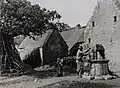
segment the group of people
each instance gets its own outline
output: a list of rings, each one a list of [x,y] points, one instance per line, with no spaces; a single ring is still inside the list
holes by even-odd
[[[101,45],[103,44],[97,44],[91,48],[92,47],[88,46],[90,48],[85,49],[87,50],[83,49],[83,44],[79,44],[79,46],[76,56],[76,61],[77,67],[76,71],[78,76],[81,78],[83,73],[84,73],[83,67],[85,67],[84,64],[85,61],[82,60],[84,60],[83,57],[87,57],[84,59],[88,61],[89,70],[90,71],[92,63],[91,64],[91,60],[96,60],[105,59],[105,50],[103,46]],[[87,72],[89,73],[91,72]]]
[[[76,55],[76,59],[77,69],[76,68],[77,76],[80,76],[78,77],[82,78],[83,68],[84,67],[83,65],[84,61],[83,63],[83,57],[89,55],[89,59],[90,57],[90,53],[89,52],[91,48],[88,48],[85,52],[83,49],[83,44],[79,44],[78,50]]]
[[[89,48],[85,51],[83,47],[83,44],[79,44],[78,51],[77,50],[75,61],[76,59],[76,67],[77,65],[76,71],[77,77],[78,75],[81,79],[82,78],[83,68],[83,58],[84,56],[88,56],[90,60],[91,59],[94,59],[95,57],[95,50],[90,48]],[[58,74],[59,78],[61,76],[63,76],[63,64],[64,60],[59,58],[57,60],[58,70]],[[90,52],[92,49],[92,53]],[[93,55],[90,55],[91,54]]]

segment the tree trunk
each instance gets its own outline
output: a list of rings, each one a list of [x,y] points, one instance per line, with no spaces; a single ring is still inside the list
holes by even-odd
[[[23,68],[24,68],[25,65],[23,63],[20,58],[19,53],[15,47],[14,42],[12,36],[11,36],[6,33],[0,32],[0,71],[3,72],[8,72],[11,70],[9,69],[14,69],[19,70]]]

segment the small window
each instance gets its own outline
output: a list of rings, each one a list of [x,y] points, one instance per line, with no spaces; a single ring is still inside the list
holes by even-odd
[[[93,20],[92,25],[92,27],[95,27],[95,22]]]
[[[91,38],[88,38],[88,43],[91,43]]]
[[[114,22],[117,22],[117,16],[114,16]]]

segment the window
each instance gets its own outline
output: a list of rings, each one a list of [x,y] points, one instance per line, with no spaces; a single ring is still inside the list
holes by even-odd
[[[88,38],[88,43],[91,43],[91,38]]]
[[[114,16],[114,22],[117,22],[117,16]]]
[[[92,27],[95,27],[95,22],[93,20],[92,25]]]

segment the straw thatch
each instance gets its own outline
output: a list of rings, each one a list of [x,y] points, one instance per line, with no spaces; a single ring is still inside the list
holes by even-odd
[[[42,64],[47,64],[51,62],[55,61],[58,56],[62,56],[62,57],[66,55],[67,55],[68,47],[66,43],[65,42],[62,37],[57,30],[49,30],[44,34],[41,36],[43,37],[39,36],[35,36],[34,39],[27,37],[26,37],[20,45],[18,49],[20,53],[20,56],[22,60],[23,61],[27,64],[28,64],[33,67],[37,67],[41,65]]]
[[[76,43],[80,42],[84,42],[84,33],[85,27],[81,27],[80,29],[76,28],[72,28],[69,30],[61,33],[62,36],[67,43],[69,47],[69,51]]]
[[[69,30],[61,33],[62,36],[68,45],[69,47],[69,55],[73,56],[76,55],[78,49],[79,43],[83,43],[84,41],[84,31],[86,27],[87,26],[82,26],[84,27],[78,28],[75,27],[70,29]]]
[[[37,36],[33,37],[36,39],[34,41],[34,39],[29,37],[29,36],[25,38],[21,44],[20,44],[18,49],[20,53],[21,60],[25,62],[27,64],[28,64],[33,67],[36,67],[41,65],[41,60],[39,48],[44,46],[45,42],[46,43],[53,31],[54,30],[48,30],[46,33],[41,36]]]
[[[43,47],[45,43],[46,43],[50,36],[53,32],[55,30],[47,30],[49,31],[45,31],[47,32],[45,33],[41,36],[34,36],[34,39],[29,37],[28,35],[19,46],[19,48],[24,49],[29,46],[33,48]]]

